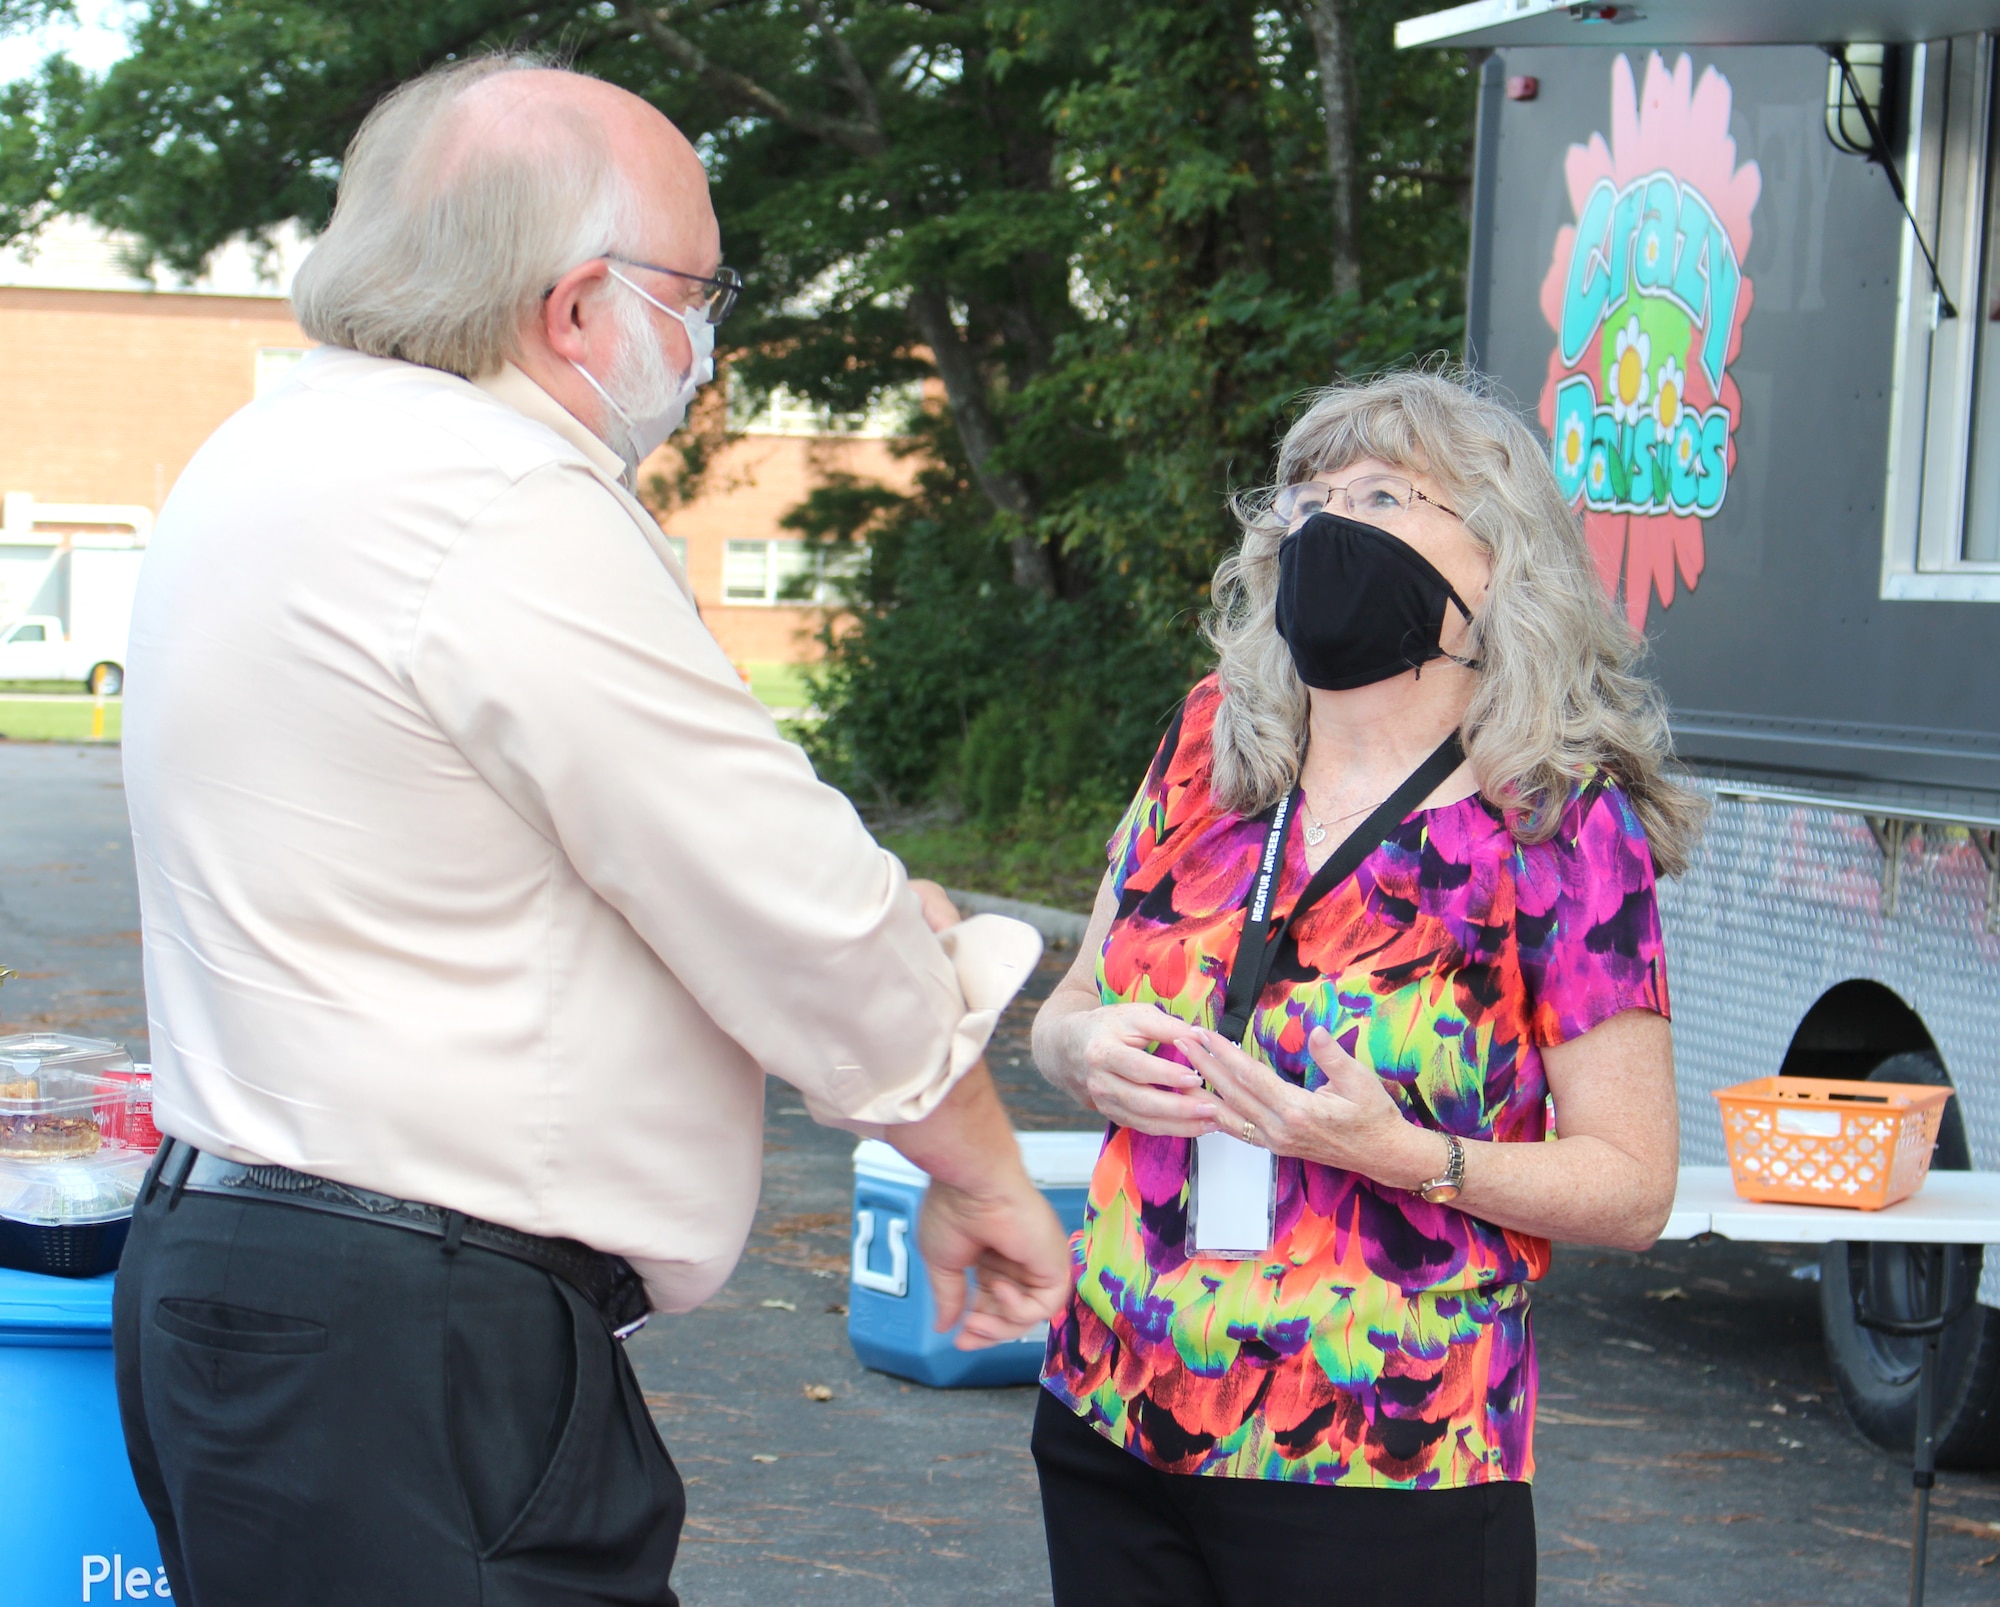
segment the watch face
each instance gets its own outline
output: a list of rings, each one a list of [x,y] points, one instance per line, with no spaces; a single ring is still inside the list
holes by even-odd
[[[1432,1204],[1443,1204],[1450,1203],[1458,1197],[1460,1190],[1459,1186],[1449,1183],[1441,1183],[1422,1190],[1422,1198]]]

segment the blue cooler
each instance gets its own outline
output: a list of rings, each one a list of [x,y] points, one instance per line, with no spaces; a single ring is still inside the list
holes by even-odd
[[[0,1268],[0,1467],[12,1470],[0,1509],[0,1598],[7,1607],[55,1607],[60,1604],[145,1601],[170,1595],[154,1530],[133,1483],[118,1414],[111,1344],[111,1307],[115,1273],[81,1280]]]
[[[935,1387],[965,1387],[1033,1383],[1039,1376],[1047,1333],[1046,1325],[1017,1341],[970,1352],[955,1349],[950,1334],[935,1331],[936,1307],[915,1240],[916,1218],[930,1177],[885,1143],[868,1139],[854,1151],[855,1189],[848,1328],[854,1351],[864,1366]],[[1026,1169],[1070,1233],[1082,1226],[1090,1176],[1104,1140],[1101,1130],[1086,1131],[1018,1134]]]

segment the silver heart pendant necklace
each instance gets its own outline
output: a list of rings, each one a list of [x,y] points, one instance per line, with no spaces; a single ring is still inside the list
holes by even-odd
[[[1327,838],[1329,824],[1337,824],[1353,818],[1375,808],[1376,804],[1365,805],[1344,815],[1339,816],[1329,823],[1323,823],[1313,814],[1310,802],[1301,785],[1300,794],[1303,805],[1304,824],[1301,832],[1308,848],[1316,847]]]

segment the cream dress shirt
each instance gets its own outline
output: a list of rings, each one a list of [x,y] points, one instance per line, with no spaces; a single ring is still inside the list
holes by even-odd
[[[619,459],[516,368],[478,384],[422,367],[323,347],[278,391],[234,416],[199,451],[165,504],[142,573],[133,621],[123,747],[139,875],[158,1125],[177,1139],[243,1162],[273,1162],[628,1257],[663,1310],[693,1307],[724,1282],[746,1239],[759,1185],[764,1074],[792,1083],[820,1120],[865,1131],[922,1118],[978,1059],[995,1020],[1040,954],[1032,929],[988,915],[934,937],[900,866],[776,729],[704,626],[658,524],[621,484]]]

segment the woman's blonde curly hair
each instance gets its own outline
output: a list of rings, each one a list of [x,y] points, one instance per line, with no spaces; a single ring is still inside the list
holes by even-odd
[[[1446,491],[1474,541],[1492,557],[1492,582],[1466,650],[1483,665],[1460,734],[1484,796],[1504,810],[1517,841],[1542,842],[1553,834],[1574,784],[1590,767],[1602,767],[1621,785],[1643,825],[1659,875],[1684,872],[1706,815],[1706,800],[1671,776],[1672,745],[1663,697],[1638,665],[1644,646],[1612,608],[1574,513],[1560,493],[1544,448],[1515,413],[1463,370],[1417,368],[1333,386],[1316,393],[1280,444],[1277,486],[1323,476],[1367,457],[1429,476]],[[1205,633],[1217,652],[1223,697],[1214,726],[1214,780],[1219,800],[1244,813],[1259,812],[1297,783],[1307,740],[1308,695],[1275,624],[1279,545],[1287,529],[1270,508],[1276,485],[1234,499],[1243,540],[1216,572]]]

